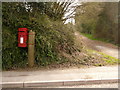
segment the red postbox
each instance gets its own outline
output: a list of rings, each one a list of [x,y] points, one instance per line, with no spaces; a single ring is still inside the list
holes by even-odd
[[[28,29],[26,28],[19,28],[18,31],[18,47],[27,47],[28,34]]]

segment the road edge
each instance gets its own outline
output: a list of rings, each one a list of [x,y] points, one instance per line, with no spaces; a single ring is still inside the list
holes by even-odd
[[[2,88],[28,88],[33,87],[31,88],[35,87],[33,88],[38,87],[47,87],[62,86],[67,86],[80,85],[84,85],[99,84],[103,84],[114,83],[118,83],[120,80],[120,79],[101,79],[103,80],[97,79],[88,79],[84,80],[71,80],[57,81],[33,81],[19,82],[3,82],[2,84]]]

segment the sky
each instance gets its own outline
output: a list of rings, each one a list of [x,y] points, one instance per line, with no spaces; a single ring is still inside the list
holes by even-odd
[[[75,9],[74,5],[75,6],[80,5],[80,2],[75,1],[69,6],[68,10],[69,9],[71,10],[65,14],[64,17],[65,19],[68,15],[69,16],[69,14],[73,12]],[[73,18],[69,18],[71,19],[67,19],[65,22],[65,24],[70,23],[72,23],[74,26],[75,23],[75,19]],[[71,16],[75,16],[76,11],[75,13],[74,11],[74,13],[70,15]]]

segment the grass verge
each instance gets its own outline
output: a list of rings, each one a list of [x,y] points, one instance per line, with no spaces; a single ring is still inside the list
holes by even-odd
[[[100,56],[101,61],[104,61],[96,64],[94,65],[96,66],[109,65],[111,65],[120,64],[120,59],[118,59],[114,57],[108,55],[104,53],[93,50],[89,49],[85,50],[92,55],[94,55],[94,54],[98,56],[99,58]]]
[[[81,34],[88,38],[92,40],[96,40],[104,42],[113,44],[120,47],[120,44],[115,43],[114,41],[102,38],[95,38],[92,34],[82,33]]]
[[[104,57],[103,59],[106,63],[111,64],[120,64],[120,60],[114,57],[108,55],[101,52],[97,52],[100,54]]]
[[[101,41],[108,43],[114,43],[110,40],[101,38],[96,38],[92,36],[94,35],[90,34],[82,33],[81,34],[88,38],[92,40],[96,40]]]

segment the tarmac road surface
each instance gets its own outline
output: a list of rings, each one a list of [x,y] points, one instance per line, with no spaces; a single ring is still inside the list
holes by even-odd
[[[111,83],[109,84],[100,84],[86,85],[78,85],[68,86],[64,86],[50,87],[42,87],[43,88],[118,88],[118,83]],[[37,88],[41,88],[41,87],[37,87]]]

